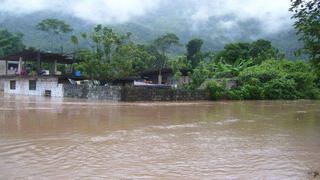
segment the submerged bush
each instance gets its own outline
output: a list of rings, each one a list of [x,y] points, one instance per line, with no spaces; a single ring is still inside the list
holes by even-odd
[[[264,93],[267,99],[296,99],[298,98],[298,94],[296,90],[296,82],[292,79],[279,78],[277,79],[272,80],[265,84],[264,89]]]
[[[208,84],[208,88],[210,91],[212,100],[217,100],[222,99],[225,95],[226,92],[225,87],[225,81],[221,83],[216,82],[215,80],[211,80]]]
[[[245,95],[243,95],[243,91],[240,89],[233,89],[229,90],[227,94],[227,98],[230,100],[243,100]]]
[[[318,99],[320,95],[320,92],[316,84],[316,76],[312,73],[312,69],[308,63],[302,62],[295,62],[283,60],[281,61],[269,60],[264,62],[260,65],[253,66],[246,69],[241,72],[238,78],[240,86],[236,89],[233,89],[228,92],[228,98],[232,100],[250,99],[254,99],[258,100],[263,99],[299,99],[303,98],[312,99]]]

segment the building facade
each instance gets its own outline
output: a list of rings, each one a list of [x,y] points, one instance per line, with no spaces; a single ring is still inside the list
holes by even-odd
[[[7,76],[2,78],[3,84],[4,93],[8,94],[17,95],[29,95],[42,96],[63,97],[63,83],[60,83],[58,77],[50,76],[29,77],[13,76]]]
[[[11,75],[15,75],[17,73],[18,69],[18,67],[19,63],[14,61],[1,61],[0,59],[0,76]],[[4,89],[4,82],[5,80],[1,78],[0,79],[0,91],[3,91]]]
[[[142,78],[143,79],[147,81],[151,84],[160,84],[176,87],[179,85],[185,85],[189,83],[190,83],[190,79],[188,75],[188,70],[184,69],[180,70],[181,75],[179,81],[176,80],[175,75],[173,70],[169,68],[166,68],[161,70],[161,72],[160,74],[158,70],[152,70],[143,72],[140,74]]]
[[[0,61],[0,75],[14,75],[18,73],[18,70],[19,62],[13,61]]]

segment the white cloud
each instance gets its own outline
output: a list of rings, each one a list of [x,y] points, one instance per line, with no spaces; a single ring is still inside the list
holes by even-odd
[[[254,18],[258,19],[263,25],[266,32],[274,32],[289,26],[291,25],[290,14],[288,11],[290,4],[290,0],[276,0],[272,1],[260,0],[0,0],[0,12],[5,12],[13,14],[26,14],[38,11],[47,11],[64,12],[80,18],[86,20],[96,23],[121,23],[129,21],[133,18],[142,16],[156,10],[161,10],[161,5],[172,6],[174,11],[181,12],[181,16],[185,16],[186,13],[188,17],[193,23],[193,27],[204,24],[212,17],[221,17],[227,15],[233,14],[237,17],[232,21],[228,20],[227,22],[217,22],[217,24],[222,24],[226,29],[234,28],[236,22]]]
[[[266,32],[274,32],[289,26],[291,25],[290,17],[291,15],[288,10],[290,7],[290,0],[264,1],[266,0],[202,0],[197,1],[195,0],[188,0],[190,3],[190,7],[193,7],[194,12],[191,17],[195,24],[207,21],[211,17],[221,17],[229,14],[233,14],[237,17],[235,21],[241,21],[254,18],[260,20]],[[236,24],[228,21],[227,27],[230,28],[234,27],[230,24]]]
[[[75,2],[71,8],[75,16],[92,21],[97,22],[106,22],[104,23],[116,22],[121,23],[130,20],[130,18],[143,15],[149,11],[154,9],[158,6],[159,0],[94,0],[96,1],[88,0],[83,0]]]
[[[21,13],[31,13],[35,11],[41,10],[45,8],[46,8],[46,4],[44,0],[31,0],[27,1],[23,0],[13,0],[15,1],[9,0],[0,0],[0,11],[7,12],[16,13],[20,14]]]
[[[35,12],[40,11],[47,11],[62,12],[70,14],[83,19],[98,23],[120,23],[128,21],[131,17],[141,16],[150,11],[158,7],[160,0],[0,0],[0,12],[6,12],[14,14],[26,14]]]
[[[191,18],[193,21],[200,22],[204,22],[208,21],[210,16],[211,16],[207,7],[201,7],[196,11],[194,11],[196,12],[192,14]]]

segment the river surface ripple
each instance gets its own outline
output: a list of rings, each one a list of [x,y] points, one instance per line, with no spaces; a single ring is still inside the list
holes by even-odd
[[[320,101],[264,101],[175,103],[116,103],[96,102],[67,99],[50,99],[39,97],[2,96],[0,98],[0,179],[135,179],[283,179],[308,179],[312,178],[309,172],[320,171]]]

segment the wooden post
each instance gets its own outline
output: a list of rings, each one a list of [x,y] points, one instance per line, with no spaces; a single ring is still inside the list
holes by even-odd
[[[41,59],[40,55],[41,57],[39,50],[37,53],[37,62],[36,69],[38,76],[41,72],[40,73],[41,70]]]
[[[57,60],[54,60],[54,64],[53,75],[56,75],[57,71]]]
[[[22,61],[23,61],[22,57],[19,58],[18,69],[18,75],[21,75],[22,69]]]
[[[8,73],[8,60],[5,60],[5,69],[6,67],[5,74],[7,77]]]
[[[162,75],[161,70],[159,70],[158,79],[158,84],[162,84]]]

